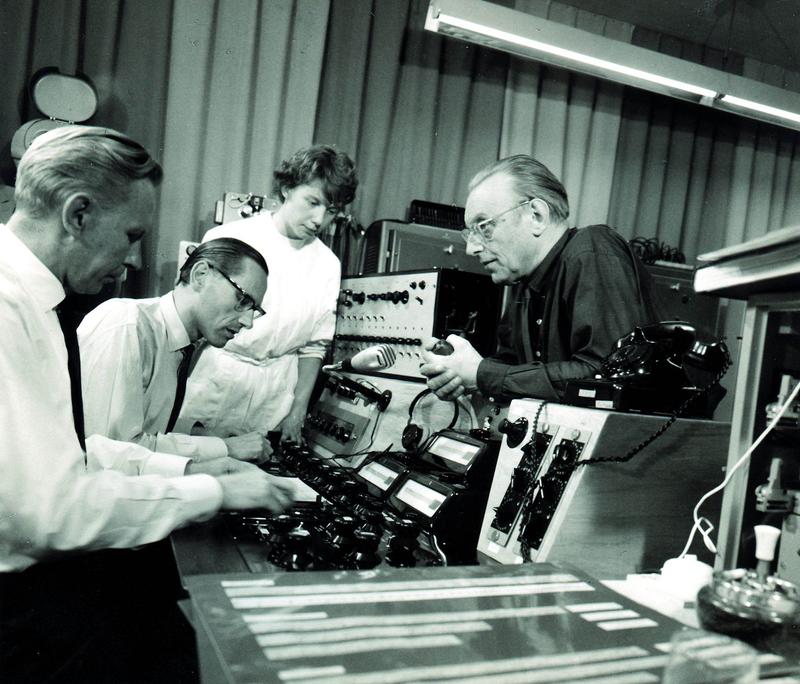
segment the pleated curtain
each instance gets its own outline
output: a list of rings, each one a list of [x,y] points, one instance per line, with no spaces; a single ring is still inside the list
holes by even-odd
[[[638,235],[653,237],[681,249],[691,262],[696,255],[762,235],[771,230],[800,223],[800,134],[795,131],[629,88],[625,95],[608,221],[627,237]],[[633,40],[638,45],[734,72],[781,87],[798,90],[798,75],[751,60],[729,56],[637,29]]]
[[[497,159],[502,118],[507,55],[444,38],[423,30],[428,1],[388,2],[384,0],[336,0],[332,5],[315,133],[316,141],[336,144],[356,158],[361,182],[353,211],[360,223],[367,227],[378,219],[407,219],[410,200],[418,199],[463,206],[466,182],[488,160]],[[356,270],[354,262],[345,270]]]
[[[98,90],[99,110],[91,122],[118,128],[141,140],[163,162],[166,179],[160,193],[158,226],[142,245],[141,270],[133,276],[129,294],[156,295],[172,287],[179,240],[197,240],[213,222],[213,207],[225,191],[271,193],[271,172],[280,159],[310,142],[331,143],[355,157],[362,181],[352,213],[364,228],[382,218],[405,219],[412,199],[464,206],[468,179],[487,162],[519,151],[536,155],[563,179],[569,193],[574,225],[608,222],[626,237],[656,238],[682,251],[690,263],[697,254],[800,222],[798,133],[517,58],[423,31],[427,0],[27,0],[0,0],[0,59],[4,67],[0,123],[0,178],[13,185],[14,168],[6,151],[16,128],[37,115],[27,89],[30,76],[43,66],[88,75]],[[724,55],[569,7],[554,0],[504,0],[502,4],[601,34],[795,90],[800,87],[799,75],[731,55]],[[362,240],[354,231],[346,256],[345,271],[357,268]]]
[[[531,154],[545,164],[564,184],[570,200],[570,220],[573,226],[607,222],[624,98],[624,88],[619,85],[515,57],[510,62],[505,90],[503,123],[500,133],[500,156],[524,153]],[[515,9],[624,42],[630,42],[633,26],[564,5],[543,0],[517,0]]]
[[[339,143],[356,154],[364,181],[354,208],[364,226],[379,218],[404,219],[413,198],[463,206],[468,178],[483,165],[499,157],[517,153],[533,154],[558,174],[569,191],[572,224],[609,223],[625,237],[653,239],[683,254],[689,263],[699,254],[800,221],[796,132],[496,52],[422,31],[427,3],[420,0],[387,3],[376,0],[338,0],[332,5],[315,138]],[[781,69],[683,42],[549,0],[512,0],[498,4],[597,33],[798,91],[798,76]]]
[[[226,190],[271,195],[273,170],[280,160],[312,141],[328,15],[328,0],[217,0],[213,2],[174,0],[165,113],[163,162],[166,175],[161,194],[159,239],[152,246],[152,262],[159,265],[158,290],[166,292],[173,284],[179,239],[198,240],[213,223],[213,208]]]
[[[197,240],[213,223],[214,204],[228,191],[270,194],[273,168],[283,157],[312,142],[328,18],[329,0],[26,0],[0,0],[0,61],[3,65],[3,96],[0,100],[0,150],[7,150],[12,134],[25,121],[40,116],[29,99],[28,79],[40,68],[54,66],[67,74],[83,73],[90,78],[99,93],[99,110],[89,123],[119,128],[143,143],[162,163],[166,175],[160,191],[158,226],[142,242],[141,271],[134,273],[127,287],[128,294],[145,296],[163,293],[174,285],[179,240]],[[0,155],[0,172],[5,183],[13,185],[14,169],[8,154]]]

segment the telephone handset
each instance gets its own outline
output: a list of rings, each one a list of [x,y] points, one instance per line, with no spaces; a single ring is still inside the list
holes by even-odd
[[[604,361],[596,374],[596,378],[640,385],[657,386],[663,389],[677,386],[701,389],[714,382],[731,362],[726,345],[721,340],[709,343],[698,340],[694,327],[683,321],[667,321],[637,328],[617,341],[612,352]]]

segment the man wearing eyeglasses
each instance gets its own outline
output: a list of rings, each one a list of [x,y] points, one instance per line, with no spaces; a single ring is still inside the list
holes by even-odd
[[[174,430],[185,390],[189,367],[195,344],[201,340],[215,347],[222,347],[242,329],[252,327],[253,320],[264,313],[259,304],[266,292],[268,268],[260,253],[244,242],[230,238],[220,238],[194,247],[181,269],[175,289],[161,297],[146,299],[110,299],[85,316],[78,330],[80,345],[86,431],[145,446],[154,452],[145,462],[127,463],[128,474],[183,474],[192,459],[191,470],[216,474],[216,469],[234,467],[225,458],[261,462],[271,454],[271,448],[264,436],[257,432],[223,438],[183,434]]]
[[[530,397],[556,401],[562,396],[567,380],[591,377],[611,350],[615,341],[635,327],[662,319],[652,279],[624,239],[606,225],[570,228],[568,199],[563,185],[545,166],[529,155],[515,155],[490,164],[471,179],[465,211],[467,253],[476,257],[497,284],[512,285],[507,308],[498,332],[498,350],[492,358],[483,358],[465,339],[452,335],[447,338],[455,350],[448,357],[428,353],[421,371],[428,379],[428,386],[442,399],[455,399],[466,391],[478,389],[483,395],[501,398]],[[433,349],[433,339],[426,348]]]

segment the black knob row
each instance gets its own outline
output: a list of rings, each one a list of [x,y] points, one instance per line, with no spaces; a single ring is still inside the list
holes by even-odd
[[[404,304],[408,303],[410,296],[408,290],[399,291],[399,290],[376,293],[354,292],[348,289],[342,291],[341,303],[346,306],[351,306],[353,302],[360,304],[364,304],[366,300],[373,301],[388,301],[396,304],[400,303]]]
[[[349,441],[352,437],[352,426],[343,425],[334,420],[331,420],[323,416],[313,414],[309,414],[306,421],[309,426],[315,429],[319,432],[330,436],[343,444]]]
[[[383,343],[389,344],[408,345],[420,346],[423,341],[419,338],[412,338],[388,336],[362,335],[338,334],[333,337],[338,341],[344,341],[365,342],[370,344]]]

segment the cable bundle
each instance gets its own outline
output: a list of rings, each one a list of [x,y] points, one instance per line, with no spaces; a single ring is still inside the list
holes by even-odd
[[[652,264],[658,261],[664,261],[676,263],[685,263],[685,258],[684,254],[674,247],[670,246],[663,242],[659,242],[656,238],[651,238],[635,237],[628,242],[644,264]]]

